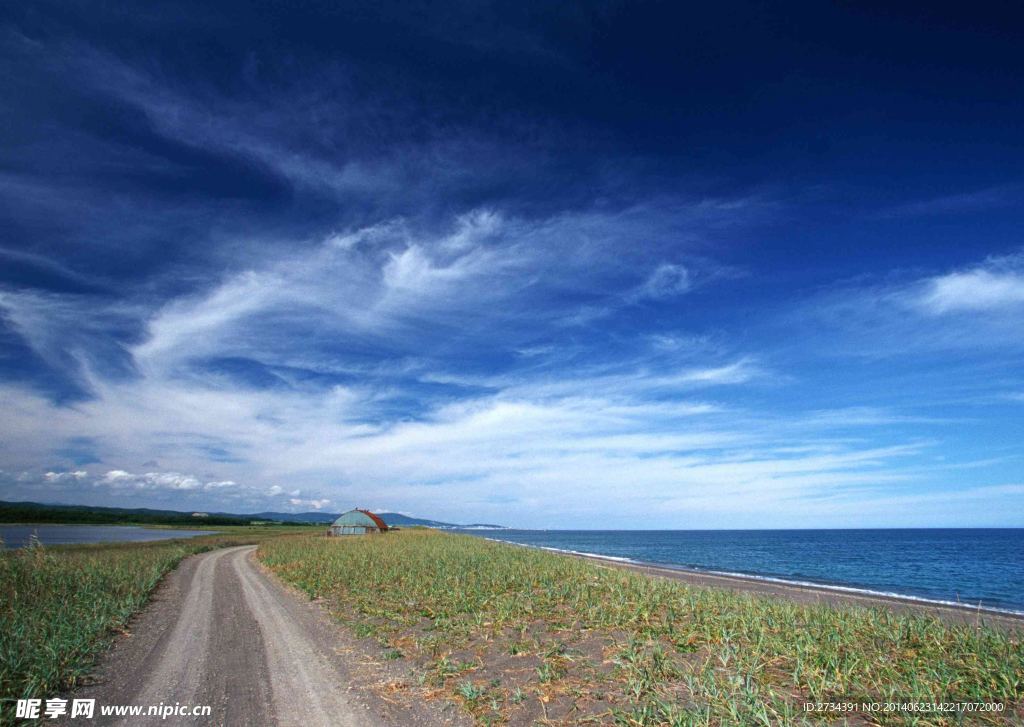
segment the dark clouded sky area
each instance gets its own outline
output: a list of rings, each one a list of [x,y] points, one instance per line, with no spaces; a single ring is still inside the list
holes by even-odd
[[[0,405],[0,499],[233,511],[380,508],[445,519],[540,527],[1024,526],[1024,52],[1024,14],[1016,4],[765,3],[169,3],[31,2],[0,10]]]

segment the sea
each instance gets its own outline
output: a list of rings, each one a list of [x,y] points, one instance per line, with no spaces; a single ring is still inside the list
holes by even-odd
[[[651,531],[591,530],[509,530],[465,531],[470,534],[544,549],[597,556],[620,561],[829,588],[849,592],[900,597],[927,602],[978,607],[1024,615],[1024,529],[889,529],[827,530],[662,530]]]
[[[0,538],[5,548],[16,548],[26,546],[34,534],[43,545],[92,543],[103,542],[138,542],[191,537],[213,533],[215,531],[199,530],[164,530],[131,526],[93,525],[22,525],[0,525]]]

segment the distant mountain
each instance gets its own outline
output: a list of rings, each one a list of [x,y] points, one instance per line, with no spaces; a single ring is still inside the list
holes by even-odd
[[[142,522],[167,524],[214,525],[234,525],[247,524],[253,521],[267,521],[292,524],[326,524],[334,521],[339,514],[316,511],[300,513],[289,513],[269,511],[245,514],[214,512],[197,513],[139,508],[134,509],[91,506],[48,504],[29,502],[0,502],[0,522],[56,522],[97,523]],[[414,517],[396,513],[376,513],[390,526],[404,527],[422,526],[440,529],[505,529],[501,525],[479,524],[461,525]]]
[[[339,515],[317,511],[299,513],[290,513],[267,511],[244,516],[251,519],[266,520],[278,522],[303,523],[329,523],[334,521]]]
[[[381,512],[376,514],[390,526],[404,527],[417,526],[422,526],[436,528],[448,528],[459,527],[456,525],[434,520],[414,517],[398,513],[390,512]]]
[[[245,525],[255,518],[250,516],[209,513],[195,514],[188,512],[142,508],[116,508],[89,506],[49,504],[30,502],[0,502],[0,522],[9,523],[19,522],[30,523],[93,523],[97,524],[138,523],[186,525],[196,526]]]

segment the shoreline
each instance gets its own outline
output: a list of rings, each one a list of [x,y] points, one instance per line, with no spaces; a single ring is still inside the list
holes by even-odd
[[[820,584],[745,574],[695,570],[690,568],[639,561],[633,559],[520,543],[496,538],[484,537],[488,541],[535,549],[587,560],[603,566],[634,571],[650,576],[676,580],[699,587],[725,588],[732,591],[783,598],[806,604],[823,603],[833,606],[853,605],[887,607],[898,613],[912,613],[932,615],[954,624],[995,625],[1005,629],[1024,629],[1024,612],[952,603],[893,593],[881,593],[847,586]]]

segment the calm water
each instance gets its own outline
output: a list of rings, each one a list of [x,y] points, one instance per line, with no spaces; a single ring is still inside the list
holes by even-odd
[[[21,547],[27,544],[31,535],[35,532],[42,544],[70,544],[104,542],[149,541],[189,537],[213,533],[213,531],[199,530],[160,530],[129,526],[87,525],[0,525],[0,537],[7,548]]]
[[[939,601],[960,602],[994,608],[1024,612],[1024,529],[906,529],[900,530],[696,531],[533,531],[513,530],[478,532],[472,534],[529,545],[692,569],[731,573],[871,591]]]

